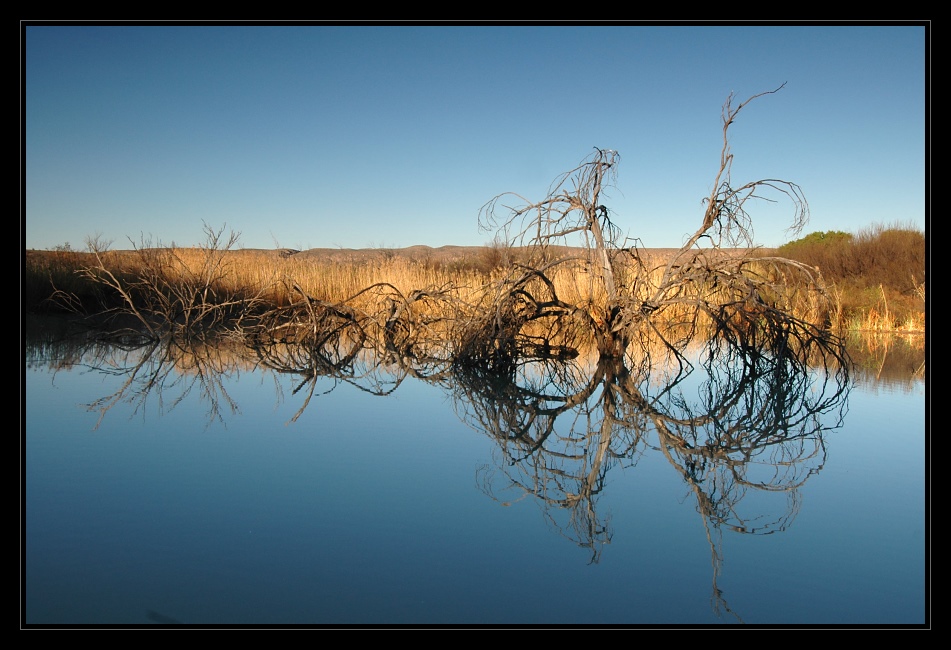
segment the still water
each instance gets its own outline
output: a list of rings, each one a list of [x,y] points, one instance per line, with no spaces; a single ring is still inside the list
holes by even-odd
[[[765,392],[697,371],[679,382],[634,381],[615,368],[594,370],[600,378],[574,402],[547,390],[544,373],[518,395],[487,380],[416,376],[370,365],[333,376],[302,376],[205,352],[195,356],[98,344],[80,349],[28,338],[25,350],[23,623],[28,626],[62,625],[565,626],[930,626],[925,383],[924,372],[885,372],[873,362],[851,372],[847,385],[828,385],[812,377],[794,385],[792,397],[772,384]],[[706,445],[716,449],[747,430],[769,433],[719,456],[688,453]],[[560,376],[562,384],[585,385],[591,369],[577,377]]]

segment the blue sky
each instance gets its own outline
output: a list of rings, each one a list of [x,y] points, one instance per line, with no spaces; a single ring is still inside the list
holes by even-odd
[[[24,246],[43,250],[65,244],[81,249],[92,235],[123,249],[134,243],[203,244],[203,224],[240,233],[239,248],[350,248],[486,244],[494,234],[478,229],[479,208],[496,195],[512,190],[531,200],[542,200],[551,181],[600,147],[620,152],[617,186],[603,198],[623,232],[649,247],[678,247],[698,226],[719,165],[722,140],[721,107],[732,91],[738,101],[785,84],[781,91],[749,103],[731,129],[734,184],[772,177],[798,183],[810,206],[811,218],[804,231],[858,231],[876,224],[926,227],[927,64],[930,60],[924,25],[616,25],[612,26],[338,25],[77,25],[27,24],[24,33]],[[782,201],[751,206],[756,244],[775,247],[787,241],[793,206]]]

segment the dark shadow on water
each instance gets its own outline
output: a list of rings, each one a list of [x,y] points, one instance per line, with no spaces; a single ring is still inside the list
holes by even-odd
[[[164,625],[185,625],[185,623],[174,618],[149,609],[146,613],[148,620],[154,623]]]

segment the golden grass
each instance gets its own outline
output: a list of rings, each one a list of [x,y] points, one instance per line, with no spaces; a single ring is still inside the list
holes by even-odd
[[[100,263],[123,277],[135,277],[148,264],[161,269],[170,283],[185,275],[200,276],[208,270],[209,258],[220,255],[217,282],[225,293],[255,295],[265,303],[279,307],[297,303],[302,299],[301,291],[319,300],[363,306],[380,296],[380,292],[360,293],[369,287],[383,283],[405,296],[424,288],[449,288],[454,300],[476,310],[487,304],[493,286],[506,272],[502,266],[492,267],[491,249],[460,249],[455,257],[442,258],[430,253],[415,255],[383,251],[354,251],[347,257],[304,253],[285,255],[275,250],[219,250],[197,247],[101,252],[99,260],[91,253],[52,251],[26,251],[22,300],[26,308],[41,306],[54,290],[76,296],[78,303],[101,294],[101,289],[81,280],[77,270]],[[882,289],[875,295],[867,292],[860,301],[846,288],[827,286],[831,300],[826,300],[814,289],[789,283],[782,307],[805,321],[824,324],[835,330],[923,332],[925,325],[923,284],[918,295],[900,305]],[[556,265],[550,274],[559,299],[580,307],[603,304],[603,290],[583,260]],[[651,272],[637,276],[636,285],[631,272],[622,267],[618,276],[621,289],[634,299],[646,299],[660,281],[660,267],[669,252],[646,252],[640,257]],[[749,270],[766,276],[775,271],[763,265],[752,264]],[[670,320],[689,317],[689,309],[667,312]],[[716,289],[706,295],[716,303]],[[916,299],[921,309],[908,308]]]

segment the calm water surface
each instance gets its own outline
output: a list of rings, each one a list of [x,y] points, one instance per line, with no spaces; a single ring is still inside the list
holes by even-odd
[[[771,625],[920,626],[928,624],[928,537],[925,379],[921,374],[884,378],[872,368],[855,373],[847,395],[813,417],[820,440],[808,436],[804,449],[708,467],[685,463],[648,422],[644,435],[578,438],[572,432],[598,430],[605,409],[568,410],[554,418],[549,441],[534,451],[505,440],[506,404],[442,382],[387,376],[340,381],[303,379],[259,367],[158,365],[131,379],[122,351],[70,353],[41,342],[27,345],[25,369],[24,622],[28,625],[474,625],[593,625],[670,626]],[[668,409],[689,412],[710,387],[692,377],[677,387]],[[714,423],[698,439],[719,434]]]

